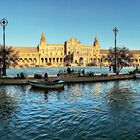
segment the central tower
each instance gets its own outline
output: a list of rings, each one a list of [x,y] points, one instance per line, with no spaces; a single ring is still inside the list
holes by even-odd
[[[45,36],[44,31],[41,36],[40,42],[39,45],[39,52],[40,54],[44,54],[47,48],[46,47],[47,45]]]

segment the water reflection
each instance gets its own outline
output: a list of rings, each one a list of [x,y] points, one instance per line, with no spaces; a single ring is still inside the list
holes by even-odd
[[[18,139],[39,139],[43,140],[50,139],[62,139],[60,140],[71,139],[76,140],[83,139],[90,139],[88,140],[97,139],[137,139],[140,133],[140,110],[140,95],[139,93],[140,81],[126,80],[128,81],[116,81],[110,82],[75,84],[71,84],[65,85],[64,89],[60,91],[56,90],[52,90],[46,91],[38,89],[32,89],[31,86],[0,86],[0,96],[1,100],[0,105],[0,118],[2,121],[0,124],[0,139],[4,140],[9,138]],[[7,118],[8,121],[9,119],[9,123],[5,123]],[[1,113],[6,113],[2,115]],[[5,119],[1,119],[5,117]]]
[[[117,112],[120,111],[118,112],[126,111],[131,111],[133,107],[132,104],[132,95],[133,93],[130,85],[126,85],[128,86],[122,84],[120,81],[115,81],[113,84],[112,88],[108,89],[108,92],[107,90],[105,97],[106,95],[107,104],[108,106],[111,111],[119,113]]]
[[[65,90],[63,89],[65,88],[54,89],[50,89],[40,88],[34,87],[30,87],[30,90],[36,92],[38,92],[46,94],[50,92],[57,91],[59,93]]]
[[[31,87],[27,85],[17,85],[13,87],[14,88],[15,87],[17,91],[18,90],[20,91],[18,92],[26,93],[30,91]]]
[[[133,129],[134,125],[134,121],[135,115],[133,112],[134,108],[133,101],[133,91],[131,85],[130,83],[129,85],[129,81],[121,82],[123,81],[114,81],[109,87],[104,95],[106,97],[104,98],[106,101],[106,109],[107,109],[109,113],[107,121],[109,129],[105,130],[106,135],[107,134],[111,132],[112,132],[112,137],[113,137],[117,134],[120,140],[121,139],[125,139],[127,138],[129,134],[134,134]]]
[[[99,96],[99,93],[101,89],[101,84],[97,82],[98,83],[95,83],[92,90],[94,91],[94,95],[97,96]],[[95,87],[94,88],[94,86],[95,86]]]
[[[6,119],[10,117],[11,115],[15,110],[14,102],[15,104],[14,100],[14,97],[10,94],[8,94],[7,86],[1,86],[0,89],[0,119]]]

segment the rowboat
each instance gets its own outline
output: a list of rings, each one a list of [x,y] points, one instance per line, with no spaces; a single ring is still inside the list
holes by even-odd
[[[39,88],[52,89],[59,89],[64,87],[64,81],[60,80],[48,81],[43,80],[45,81],[41,81],[31,80],[33,81],[28,81],[28,82],[31,86]]]

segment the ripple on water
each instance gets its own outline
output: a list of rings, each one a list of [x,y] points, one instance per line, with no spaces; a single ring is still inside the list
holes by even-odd
[[[2,140],[7,139],[11,137],[15,140],[18,139],[32,139],[36,140],[55,139],[92,139],[125,139],[135,139],[139,138],[140,130],[140,92],[139,94],[140,81],[134,80],[127,80],[125,81],[119,81],[96,83],[77,84],[69,85],[65,85],[65,89],[61,91],[51,91],[47,93],[43,91],[34,91],[30,89],[30,86],[8,86],[0,87],[2,92],[1,95],[0,110],[5,118],[0,115],[1,122],[0,123],[0,132]]]

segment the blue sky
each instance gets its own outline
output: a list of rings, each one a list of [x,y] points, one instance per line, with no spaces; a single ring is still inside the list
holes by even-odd
[[[94,39],[97,35],[101,48],[107,49],[114,46],[114,34],[112,30],[114,26],[118,27],[119,31],[117,35],[117,46],[125,46],[131,49],[140,49],[140,0],[7,0],[3,1],[1,0],[0,17],[1,19],[4,18],[8,19],[8,24],[6,27],[6,45],[13,46],[32,46],[36,47],[40,40],[41,33],[44,32],[46,37],[47,43],[52,44],[63,44],[67,40],[74,36],[84,45],[92,45]],[[0,42],[2,45],[2,26],[0,29]]]

